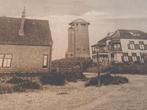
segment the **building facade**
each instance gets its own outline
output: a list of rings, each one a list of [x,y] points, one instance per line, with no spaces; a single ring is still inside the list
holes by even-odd
[[[66,53],[66,58],[80,57],[81,58],[90,58],[89,40],[89,34],[88,27],[90,23],[89,23],[86,21],[82,19],[78,19],[76,20],[72,21],[74,22],[69,23],[70,27],[68,29],[68,49]]]
[[[112,33],[109,33],[104,39],[100,40],[97,44],[93,45],[92,46],[92,56],[93,62],[97,63],[97,59],[100,62],[108,64],[109,63],[143,63],[147,62],[147,57],[146,59],[147,51],[147,33],[137,30],[118,30]]]
[[[0,17],[0,73],[45,73],[49,72],[50,68],[51,61],[52,47],[53,43],[49,26],[48,20],[43,20],[29,19],[25,18],[25,10],[24,10],[21,18],[20,18]]]

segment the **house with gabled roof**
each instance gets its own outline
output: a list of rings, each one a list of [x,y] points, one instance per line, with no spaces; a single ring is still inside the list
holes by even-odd
[[[110,63],[114,62],[115,63],[142,63],[147,62],[147,57],[146,59],[147,51],[147,33],[144,32],[139,30],[131,30],[119,29],[112,33],[110,33],[104,38],[99,41],[94,45],[92,45],[92,58],[94,62],[97,62],[97,60],[99,57],[99,61],[107,64]]]
[[[24,8],[21,18],[4,17],[0,17],[0,73],[44,73],[49,72],[51,63],[52,47],[53,43],[50,29],[48,20],[28,19],[25,16],[25,10]]]

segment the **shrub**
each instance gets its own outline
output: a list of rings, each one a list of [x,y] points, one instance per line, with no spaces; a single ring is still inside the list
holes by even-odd
[[[40,83],[40,82],[33,81],[33,82],[29,80],[24,81],[26,82],[16,84],[14,88],[15,91],[20,92],[24,91],[28,89],[41,89],[42,87]]]
[[[25,80],[19,77],[13,77],[13,78],[7,81],[7,83],[15,84],[22,83],[25,81]]]
[[[47,85],[45,84],[58,85],[64,85],[65,84],[65,80],[64,76],[58,73],[53,73],[55,74],[51,74],[43,75],[40,79],[41,83]]]
[[[116,64],[112,65],[109,69],[109,71],[112,73],[120,73],[135,74],[147,74],[147,65],[145,64]]]
[[[128,83],[128,79],[124,77],[118,76],[112,76],[109,74],[104,74],[106,75],[101,75],[99,78],[97,77],[90,79],[85,85],[85,86],[96,85],[98,84],[98,80],[101,80],[101,84],[104,85],[117,84],[121,84]]]
[[[14,86],[16,86],[12,84],[2,83],[0,85],[0,94],[5,93],[12,93],[14,90]]]
[[[41,87],[41,83],[38,81],[33,81],[26,79],[25,79],[18,77],[13,77],[13,78],[7,81],[7,83],[12,84],[14,84],[15,85],[13,89],[15,90],[13,91],[18,91],[19,92],[24,91],[28,89],[40,89]]]

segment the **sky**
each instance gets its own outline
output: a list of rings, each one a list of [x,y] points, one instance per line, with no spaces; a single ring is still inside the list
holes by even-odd
[[[54,42],[53,49],[53,59],[64,58],[67,48],[68,34],[67,30],[69,26],[68,24],[74,20],[78,18],[82,18],[89,22],[90,22],[89,31],[90,45],[94,44],[99,40],[105,37],[109,32],[113,32],[118,29],[134,29],[141,30],[147,32],[147,0],[0,0],[0,16],[17,17],[21,16],[21,13],[25,5],[26,9],[26,17],[36,19],[45,19],[49,20],[50,28],[51,28],[52,36]]]

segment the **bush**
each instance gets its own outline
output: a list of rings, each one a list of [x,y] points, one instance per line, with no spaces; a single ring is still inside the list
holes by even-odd
[[[58,85],[64,85],[65,84],[65,80],[64,76],[58,73],[53,73],[55,74],[51,74],[43,75],[40,79],[41,82],[44,86],[44,84],[47,85],[45,84]]]
[[[13,91],[21,92],[26,90],[29,89],[41,89],[41,83],[38,81],[33,81],[26,79],[25,79],[18,77],[13,77],[13,78],[7,81],[7,83],[12,84],[14,85],[13,89],[15,89]]]
[[[19,77],[13,77],[13,78],[7,81],[7,83],[15,84],[22,83],[25,81],[25,80]]]
[[[85,85],[85,86],[96,85],[98,84],[98,80],[101,80],[101,84],[104,85],[117,84],[121,84],[128,83],[128,79],[124,77],[116,76],[112,76],[109,74],[104,74],[106,75],[101,75],[100,78],[96,77],[89,80]]]
[[[16,86],[15,84],[14,90],[18,92],[22,92],[27,90],[28,89],[41,89],[42,87],[40,83],[38,82],[33,82],[29,80],[26,80],[25,82],[17,84]]]
[[[0,94],[7,93],[12,93],[14,90],[14,86],[16,86],[12,84],[2,83],[0,85]]]
[[[109,71],[112,73],[122,73],[125,74],[123,73],[130,74],[147,74],[147,64],[115,64],[113,65],[109,68]]]
[[[77,72],[68,72],[70,73],[67,72],[65,73],[63,73],[65,80],[75,82],[80,79],[85,79],[85,75],[84,77],[83,73]]]

